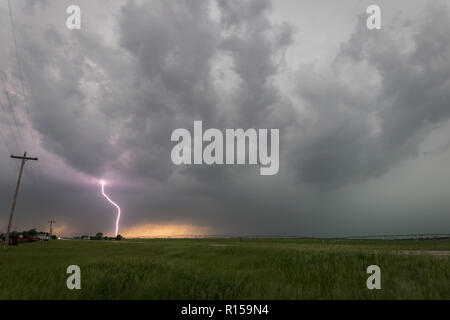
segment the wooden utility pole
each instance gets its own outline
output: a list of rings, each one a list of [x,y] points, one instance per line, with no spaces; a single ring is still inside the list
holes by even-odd
[[[49,236],[49,240],[52,240],[52,224],[56,222],[57,221],[51,220],[47,222],[51,223],[50,224]]]
[[[37,161],[39,159],[36,157],[26,157],[27,154],[26,151],[22,157],[18,156],[11,155],[11,158],[17,159],[21,159],[22,161],[20,169],[16,187],[12,205],[8,224],[7,232],[4,244],[4,248],[6,248],[9,242],[10,231],[14,212],[18,195],[21,180],[24,166],[26,161],[29,160],[33,160]]]

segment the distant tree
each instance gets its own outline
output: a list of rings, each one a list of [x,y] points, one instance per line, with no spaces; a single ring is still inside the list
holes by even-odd
[[[20,235],[20,234],[24,237],[35,237],[38,233],[36,229],[35,228],[28,230],[25,230],[18,234]]]
[[[103,236],[103,233],[102,232],[98,232],[94,237],[91,237],[91,240],[102,240]]]
[[[123,237],[119,234],[118,234],[115,239],[115,240],[119,240],[119,241],[123,239]]]
[[[36,229],[34,228],[29,230],[28,229],[27,233],[29,236],[33,236],[32,237],[37,235],[38,233]]]

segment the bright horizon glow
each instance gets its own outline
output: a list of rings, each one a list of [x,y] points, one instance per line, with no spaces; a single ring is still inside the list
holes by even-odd
[[[105,182],[104,180],[100,180],[101,186],[102,195],[112,204],[117,208],[118,212],[117,218],[116,221],[115,236],[117,236],[118,235],[119,223],[121,212],[121,210],[119,206],[108,197],[104,191]]]
[[[123,230],[122,235],[126,238],[159,238],[200,237],[209,235],[214,233],[214,231],[208,227],[198,226],[183,222],[176,223],[175,221],[171,223],[146,223],[130,227]]]

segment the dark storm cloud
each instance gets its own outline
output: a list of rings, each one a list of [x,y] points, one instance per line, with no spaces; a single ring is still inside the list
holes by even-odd
[[[166,142],[172,130],[179,127],[192,128],[193,120],[202,119],[206,127],[224,128],[229,127],[276,127],[291,122],[289,115],[293,113],[289,104],[284,101],[270,78],[279,71],[278,64],[283,52],[291,41],[289,25],[272,25],[267,18],[268,2],[252,1],[248,2],[234,1],[218,3],[222,11],[221,21],[211,20],[208,13],[210,9],[208,2],[195,2],[194,6],[186,2],[168,2],[161,6],[154,3],[139,6],[131,3],[122,11],[121,24],[121,44],[135,59],[140,81],[145,86],[137,112],[132,119],[134,128],[146,128],[150,133],[143,135],[140,130],[129,144],[135,145],[137,139],[143,139],[141,153],[152,153],[156,149],[155,163],[151,165],[152,170],[165,166],[171,174],[176,171],[182,174],[169,181],[167,193],[178,195],[167,204],[167,195],[153,202],[161,202],[154,211],[171,209],[173,217],[183,218],[188,217],[197,221],[214,221],[217,228],[223,220],[244,220],[256,217],[242,194],[242,190],[236,187],[236,179],[242,172],[249,173],[246,168],[218,167],[199,167],[177,168],[169,162],[172,145]],[[220,109],[221,81],[237,81],[237,87],[233,90],[230,113],[223,113]],[[234,78],[217,78],[216,70],[231,68]],[[143,176],[150,166],[147,161],[138,172]],[[222,64],[222,57],[231,58],[231,67]],[[232,203],[241,209],[224,209]],[[279,114],[270,114],[278,107]],[[215,210],[220,215],[211,215]],[[158,89],[152,92],[153,85]],[[245,210],[246,217],[241,216]],[[139,162],[146,158],[140,157]],[[234,18],[228,19],[231,14]]]
[[[168,138],[174,128],[190,125],[195,118],[213,122],[216,115],[216,97],[210,73],[211,61],[214,56],[219,38],[218,27],[208,16],[209,6],[207,2],[197,1],[189,1],[185,2],[171,1],[160,2],[156,1],[138,5],[130,1],[122,10],[120,20],[120,44],[134,59],[133,71],[136,75],[135,84],[138,88],[136,96],[132,98],[135,103],[131,110],[124,110],[129,116],[130,135],[120,139],[121,148],[131,148],[134,155],[131,167],[138,169],[139,175],[154,171],[153,175],[166,180],[172,169],[170,162],[170,144]]]
[[[176,127],[192,127],[193,120],[200,119],[209,127],[223,128],[227,126],[248,128],[260,124],[267,128],[282,125],[284,121],[279,115],[269,116],[281,101],[278,90],[269,78],[277,72],[282,53],[291,42],[289,27],[273,25],[268,21],[269,2],[249,1],[220,2],[219,6],[224,12],[221,22],[210,17],[211,3],[198,1],[155,1],[139,4],[128,0],[117,14],[118,47],[108,45],[96,31],[74,33],[41,20],[49,12],[44,8],[38,13],[39,7],[27,8],[18,25],[21,36],[21,49],[33,106],[31,118],[34,127],[40,134],[44,148],[78,171],[94,178],[113,172],[113,176],[127,182],[140,180],[151,184],[152,201],[148,201],[148,187],[141,189],[140,195],[128,194],[130,204],[129,211],[136,212],[135,221],[147,221],[149,212],[153,212],[151,219],[164,218],[157,212],[169,212],[164,219],[177,218],[203,220],[211,209],[198,202],[210,203],[207,197],[227,203],[222,196],[231,192],[231,197],[238,197],[239,192],[234,185],[232,177],[245,169],[220,168],[176,168],[170,161],[170,134]],[[217,78],[217,74],[230,67],[217,61],[224,56],[231,56],[232,72],[237,79],[239,88],[232,94],[235,107],[229,114],[219,112],[220,81],[229,81],[226,77]],[[176,169],[180,170],[182,175],[170,183],[169,178]],[[62,187],[54,197],[62,204],[67,202],[61,195]],[[288,104],[284,102],[278,108],[288,110]],[[173,199],[174,192],[180,196]],[[133,215],[129,213],[130,225]],[[245,208],[245,199],[241,203]]]
[[[31,108],[30,119],[42,147],[44,171],[40,184],[47,186],[35,194],[31,186],[24,189],[22,210],[32,212],[33,222],[18,218],[19,224],[28,225],[52,218],[67,224],[75,234],[108,230],[112,212],[100,196],[96,179],[104,177],[113,181],[108,190],[123,209],[123,228],[148,223],[182,222],[210,227],[218,233],[249,234],[264,233],[322,235],[343,233],[353,229],[349,222],[358,220],[360,213],[349,204],[345,188],[383,174],[403,161],[418,154],[418,148],[429,132],[449,117],[450,73],[450,21],[447,8],[436,4],[426,7],[425,15],[413,24],[372,32],[366,30],[364,14],[348,39],[344,37],[338,55],[322,69],[310,62],[294,70],[284,58],[291,46],[308,46],[308,42],[295,44],[294,35],[303,31],[288,23],[276,23],[270,18],[277,3],[265,0],[174,1],[116,1],[112,23],[108,24],[102,19],[101,9],[92,2],[81,2],[84,20],[81,31],[66,31],[61,14],[70,2],[37,1],[31,6],[17,5],[17,29]],[[203,166],[177,167],[170,161],[171,132],[178,127],[192,130],[193,120],[202,120],[205,128],[280,128],[281,161],[280,174],[272,177],[260,177],[255,166]],[[10,185],[14,184],[15,172],[6,161],[0,163],[5,183],[0,193],[6,205],[10,202]],[[12,78],[17,77],[13,50],[0,53],[2,67]],[[394,203],[381,215],[388,219],[398,203]],[[9,39],[5,28],[0,33],[2,39]]]
[[[278,26],[271,24],[267,16],[267,12],[270,8],[270,1],[218,1],[222,16],[221,22],[225,30],[230,31],[230,35],[222,40],[220,48],[230,53],[233,58],[235,72],[239,75],[242,85],[234,102],[238,110],[233,125],[245,127],[263,127],[267,125],[274,127],[278,125],[285,126],[292,112],[288,106],[282,104],[278,88],[271,83],[272,79],[280,70],[280,65],[283,61],[286,48],[292,44],[292,27],[287,24]],[[281,123],[276,123],[273,118],[278,116],[273,114],[283,114]]]
[[[310,183],[329,185],[340,185],[355,179],[363,179],[384,173],[394,164],[417,154],[419,145],[435,125],[447,120],[450,114],[450,52],[449,15],[444,5],[429,5],[412,39],[409,51],[404,40],[393,38],[399,30],[387,30],[383,32],[372,32],[365,28],[365,16],[361,16],[356,30],[347,42],[343,43],[339,54],[333,64],[332,72],[323,76],[312,74],[298,86],[300,95],[307,100],[317,117],[315,125],[321,128],[311,134],[308,142],[299,148],[298,168],[302,180]],[[356,66],[363,66],[366,73],[361,76],[343,80],[343,73],[349,72]],[[360,82],[368,82],[375,76],[379,77],[378,84],[355,90]],[[300,77],[309,70],[305,68],[300,71]]]

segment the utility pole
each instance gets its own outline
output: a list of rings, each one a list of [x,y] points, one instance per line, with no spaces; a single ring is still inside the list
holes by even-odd
[[[22,161],[20,169],[16,187],[12,205],[8,224],[7,232],[4,244],[4,248],[6,248],[9,242],[10,231],[14,212],[18,195],[21,180],[24,166],[26,161],[28,160],[32,160],[36,161],[39,159],[36,157],[26,157],[27,154],[26,151],[22,157],[18,156],[11,155],[11,158],[17,159],[21,159]]]
[[[57,221],[51,220],[47,222],[51,223],[50,224],[49,236],[49,240],[53,239],[51,238],[52,236],[52,224],[56,222]]]

